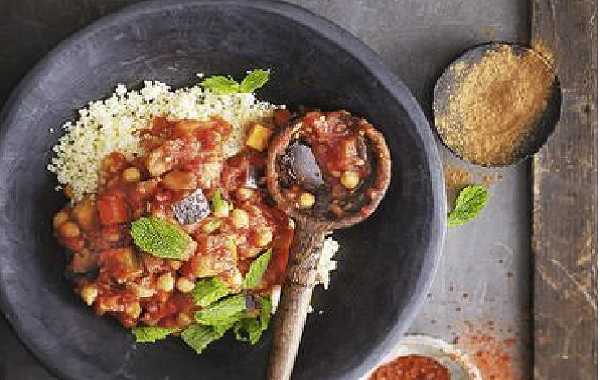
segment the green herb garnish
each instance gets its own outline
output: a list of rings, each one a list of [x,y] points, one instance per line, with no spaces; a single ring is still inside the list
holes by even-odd
[[[199,280],[196,284],[194,290],[193,288],[192,294],[195,304],[199,306],[206,307],[224,297],[230,293],[230,289],[219,279],[216,277],[211,278]]]
[[[238,93],[240,86],[238,82],[234,80],[230,77],[220,76],[212,76],[202,80],[201,84],[205,89],[209,89],[214,93],[220,95],[230,94],[234,93]]]
[[[255,91],[263,86],[268,82],[270,73],[268,70],[257,69],[250,72],[243,80],[240,85],[240,92],[245,93],[251,93]]]
[[[219,301],[212,304],[206,308],[195,313],[196,322],[203,325],[215,326],[232,325],[239,320],[245,315],[246,307],[246,294],[238,294]]]
[[[234,80],[233,78],[220,75],[208,77],[201,82],[201,85],[205,88],[216,94],[221,95],[237,93],[251,93],[262,87],[268,82],[270,73],[268,70],[256,69],[248,73],[246,77],[242,80],[241,84]]]
[[[250,289],[255,288],[259,285],[271,259],[272,251],[273,250],[269,249],[252,262],[246,275],[241,286],[245,289]]]
[[[143,217],[131,223],[131,235],[136,245],[142,250],[156,257],[183,260],[188,247],[192,240],[183,230],[161,218],[153,217]]]
[[[267,329],[269,324],[272,306],[271,299],[268,297],[262,297],[260,300],[261,308],[260,315],[256,318],[245,318],[237,322],[233,327],[233,331],[237,339],[241,341],[248,342],[254,345],[259,341],[263,331]]]
[[[181,336],[185,343],[195,350],[198,355],[211,343],[221,338],[231,326],[225,329],[221,328],[214,328],[210,326],[206,326],[197,324],[192,325],[182,332]]]
[[[150,326],[142,326],[140,327],[135,327],[132,331],[136,338],[136,342],[144,342],[142,343],[151,342],[156,342],[157,340],[161,340],[165,338],[170,334],[178,330],[175,328],[169,328]]]
[[[488,191],[484,186],[478,185],[471,185],[466,187],[461,191],[456,200],[454,209],[448,214],[448,226],[452,227],[464,224],[474,219],[485,206],[488,200]]]

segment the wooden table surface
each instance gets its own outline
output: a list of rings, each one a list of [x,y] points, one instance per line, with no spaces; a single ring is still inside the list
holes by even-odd
[[[531,38],[544,44],[555,56],[563,88],[563,117],[556,133],[534,161],[501,170],[488,171],[460,162],[441,146],[440,151],[445,163],[466,168],[477,178],[493,174],[497,180],[491,188],[492,199],[478,220],[449,232],[442,263],[424,307],[409,332],[430,335],[457,342],[464,350],[474,355],[478,352],[506,355],[516,378],[559,380],[596,379],[596,266],[596,188],[597,132],[596,86],[597,70],[596,1],[590,0],[527,0],[292,0],[298,4],[339,24],[371,46],[407,85],[428,114],[431,107],[431,92],[437,76],[451,59],[470,46],[493,39],[528,43]],[[27,71],[50,49],[70,34],[100,17],[135,1],[125,0],[0,0],[0,105]],[[44,380],[53,378],[21,344],[5,321],[0,318],[0,380]],[[515,342],[511,345],[486,347],[480,344],[482,336],[497,342]]]

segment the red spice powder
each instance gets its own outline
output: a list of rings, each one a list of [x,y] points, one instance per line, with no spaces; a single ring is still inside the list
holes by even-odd
[[[432,358],[418,355],[410,355],[408,356],[401,356],[389,363],[381,366],[371,375],[369,380],[450,380],[450,375],[448,369]]]
[[[474,331],[457,338],[457,345],[462,349],[469,353],[476,366],[479,368],[479,369],[484,380],[518,380],[514,370],[510,353],[512,347],[516,343],[516,339],[512,338],[508,339],[499,339],[492,336],[481,331]]]

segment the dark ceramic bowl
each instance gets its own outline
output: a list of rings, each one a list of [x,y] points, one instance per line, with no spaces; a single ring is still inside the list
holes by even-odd
[[[185,86],[196,80],[195,73],[228,73],[239,75],[248,68],[272,68],[272,81],[259,95],[273,102],[291,105],[314,105],[326,110],[343,108],[364,116],[381,129],[391,148],[393,164],[392,185],[378,212],[363,224],[335,234],[341,245],[338,267],[328,291],[316,290],[314,308],[325,312],[309,316],[294,374],[295,379],[357,379],[388,352],[413,319],[430,283],[439,257],[445,229],[445,203],[440,162],[428,123],[410,92],[365,45],[335,25],[297,7],[270,1],[178,1],[145,2],[100,20],[61,44],[29,74],[10,98],[1,116],[0,155],[0,306],[22,340],[55,375],[71,379],[259,379],[265,376],[271,337],[269,332],[257,346],[242,345],[229,336],[198,357],[178,339],[171,338],[156,344],[135,344],[130,333],[110,319],[97,317],[72,292],[63,275],[63,254],[52,236],[50,219],[66,200],[54,190],[55,180],[45,169],[58,136],[48,132],[74,116],[74,110],[93,100],[108,96],[119,81],[133,87],[145,80],[160,80],[175,86]]]

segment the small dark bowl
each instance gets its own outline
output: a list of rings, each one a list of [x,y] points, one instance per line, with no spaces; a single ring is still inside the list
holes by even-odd
[[[405,86],[386,68],[372,51],[341,28],[300,8],[272,1],[175,1],[145,2],[100,20],[61,44],[29,74],[11,96],[0,118],[0,208],[0,306],[22,340],[55,375],[71,379],[259,379],[265,376],[271,338],[270,331],[256,347],[238,343],[229,336],[198,357],[178,339],[171,338],[156,344],[135,344],[131,334],[111,319],[98,317],[73,294],[63,275],[63,252],[56,244],[51,231],[51,217],[66,201],[54,190],[55,180],[45,169],[59,134],[48,133],[74,117],[74,110],[93,100],[108,96],[119,82],[133,87],[145,80],[160,80],[175,86],[189,85],[196,80],[194,73],[230,73],[238,77],[248,68],[272,68],[272,80],[259,94],[270,101],[291,105],[316,105],[325,110],[347,109],[370,120],[384,132],[392,153],[393,170],[390,191],[377,213],[366,222],[335,235],[341,244],[338,269],[333,275],[329,291],[315,291],[314,308],[325,312],[309,316],[294,376],[298,379],[357,379],[388,352],[413,319],[431,282],[445,233],[445,202],[440,162],[432,134],[423,113]]]
[[[464,78],[457,77],[454,65],[463,64],[467,66],[475,65],[480,62],[486,53],[496,50],[503,46],[510,46],[516,55],[522,55],[531,51],[551,68],[552,64],[540,53],[527,46],[508,42],[490,42],[474,46],[464,51],[447,66],[439,77],[434,88],[433,112],[435,125],[435,118],[446,111],[450,97]],[[462,156],[448,145],[436,126],[437,135],[442,142],[454,155],[460,159],[482,167],[503,167],[517,165],[537,153],[548,140],[555,130],[561,115],[562,95],[559,78],[555,74],[555,78],[549,91],[546,108],[537,124],[522,144],[520,151],[515,156],[512,162],[507,164],[490,164],[486,165],[469,160]]]

